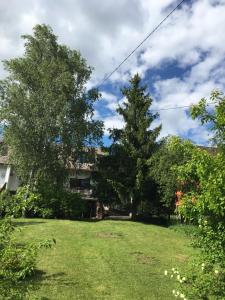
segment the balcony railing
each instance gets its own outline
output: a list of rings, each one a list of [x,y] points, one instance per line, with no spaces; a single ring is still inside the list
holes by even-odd
[[[89,197],[93,196],[92,195],[93,190],[92,189],[78,188],[80,187],[71,189],[69,190],[72,192],[80,193],[81,195],[82,196]]]

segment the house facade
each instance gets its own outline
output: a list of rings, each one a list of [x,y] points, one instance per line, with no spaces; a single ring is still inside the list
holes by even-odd
[[[8,157],[6,156],[0,156],[0,191],[1,191],[5,189],[11,192],[16,192],[17,189],[20,183],[19,179],[16,174],[12,167],[8,162]]]
[[[94,184],[93,177],[93,172],[96,171],[96,162],[99,156],[104,155],[100,149],[96,149],[95,154],[91,161],[86,161],[85,156],[85,150],[83,156],[74,164],[70,163],[68,167],[68,171],[69,175],[66,183],[65,184],[66,189],[72,192],[78,192],[86,203],[88,207],[89,215],[85,217],[93,217],[102,218],[103,211],[101,203],[99,202],[97,198],[93,197],[93,188]],[[20,181],[12,167],[9,163],[7,156],[0,156],[0,192],[6,190],[12,193],[16,193],[17,190],[20,185]]]

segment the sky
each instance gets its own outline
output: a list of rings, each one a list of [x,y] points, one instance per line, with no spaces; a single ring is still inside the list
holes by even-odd
[[[118,71],[99,87],[102,97],[95,106],[94,118],[103,120],[105,125],[104,136],[104,143],[109,145],[108,128],[122,128],[124,124],[122,119],[116,112],[117,106],[125,100],[122,95],[120,89],[128,84],[130,77],[138,72],[153,100],[151,109],[159,112],[159,118],[152,126],[156,126],[161,123],[162,127],[160,138],[169,135],[176,135],[190,139],[197,144],[208,145],[210,134],[206,127],[201,126],[199,121],[191,119],[187,109],[160,110],[167,108],[185,106],[195,103],[204,97],[210,100],[210,94],[213,89],[225,90],[225,0],[186,0],[182,5],[129,59]],[[67,45],[71,48],[80,51],[82,55],[94,69],[90,80],[87,84],[88,89],[99,85],[105,76],[113,70],[179,2],[175,0],[106,0],[102,1],[96,0],[0,0],[0,60],[23,56],[24,43],[20,36],[24,34],[31,34],[34,25],[44,23],[50,25],[57,36],[59,42]],[[7,75],[0,62],[0,79]]]

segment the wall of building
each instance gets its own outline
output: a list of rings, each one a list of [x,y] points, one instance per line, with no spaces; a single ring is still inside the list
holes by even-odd
[[[8,183],[7,188],[10,191],[16,191],[19,186],[19,182],[20,184],[19,180],[14,171],[11,171],[11,172]]]
[[[5,181],[6,171],[7,169],[7,165],[4,165],[0,164],[0,188],[4,185]]]
[[[15,172],[13,171],[11,167],[5,164],[0,164],[0,189],[5,183],[7,184],[6,187],[7,190],[15,192],[16,191],[18,187],[20,182],[19,181],[18,177],[17,177]]]

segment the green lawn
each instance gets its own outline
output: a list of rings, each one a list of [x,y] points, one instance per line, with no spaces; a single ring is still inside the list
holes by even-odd
[[[126,299],[159,299],[166,300],[172,299],[173,282],[163,274],[165,269],[178,266],[184,267],[189,256],[193,255],[193,249],[188,245],[188,241],[182,232],[176,232],[171,229],[127,221],[109,221],[91,222],[33,219],[23,219],[15,221],[22,230],[17,233],[19,241],[38,240],[55,237],[57,244],[52,249],[42,250],[38,263],[38,274],[34,280],[36,289],[31,291],[32,297],[35,295],[39,299]]]

